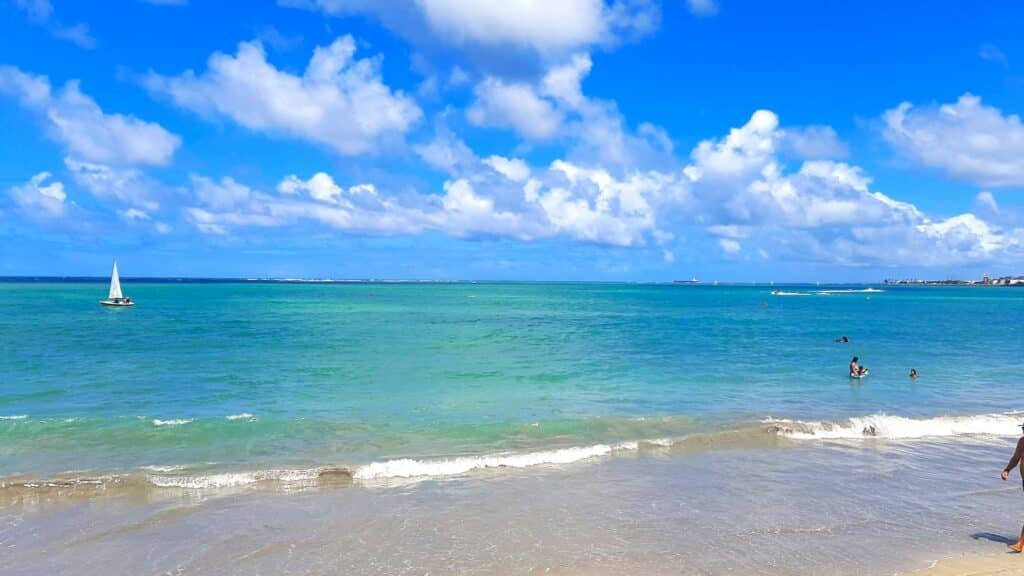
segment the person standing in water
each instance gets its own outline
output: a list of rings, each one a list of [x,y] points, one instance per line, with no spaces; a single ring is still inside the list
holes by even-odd
[[[859,378],[867,374],[867,369],[859,365],[859,357],[854,356],[852,359],[849,366],[850,378]]]
[[[1021,464],[1021,459],[1024,454],[1024,435],[1018,441],[1013,455],[1006,468],[1001,472],[1001,480],[1007,480],[1010,473],[1014,468]],[[1015,544],[1009,545],[1010,550],[1017,553],[1021,553],[1024,548],[1024,526],[1022,526],[1021,534],[1019,539]],[[1024,466],[1020,466],[1020,470],[1022,479],[1022,487],[1024,487]],[[1024,424],[1021,424],[1022,432],[1024,434]]]

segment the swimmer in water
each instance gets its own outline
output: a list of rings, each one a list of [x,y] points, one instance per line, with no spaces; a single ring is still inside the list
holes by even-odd
[[[911,368],[909,375],[909,379],[915,380],[918,378],[918,374],[916,370],[917,369]]]
[[[849,343],[850,341],[848,337],[844,335],[844,336],[835,340],[836,343]]]
[[[859,365],[859,358],[855,356],[852,359],[849,366],[850,378],[859,378],[867,374],[867,368]]]

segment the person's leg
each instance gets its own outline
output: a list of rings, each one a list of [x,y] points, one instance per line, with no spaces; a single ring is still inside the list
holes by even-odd
[[[1024,549],[1024,526],[1022,526],[1021,534],[1019,540],[1014,544],[1008,547],[1013,551],[1019,553]]]

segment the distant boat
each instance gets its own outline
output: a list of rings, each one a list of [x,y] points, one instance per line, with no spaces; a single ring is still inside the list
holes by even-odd
[[[117,266],[115,258],[113,266],[108,298],[99,302],[105,306],[133,306],[134,302],[129,298],[123,296]]]
[[[694,277],[689,280],[675,280],[674,283],[677,284],[688,284],[692,285],[700,283],[699,282],[699,280],[695,277]]]

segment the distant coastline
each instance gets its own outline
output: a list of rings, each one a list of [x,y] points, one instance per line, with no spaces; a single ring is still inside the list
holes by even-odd
[[[605,280],[506,280],[472,279],[357,278],[245,277],[149,277],[145,276],[127,277],[122,276],[121,281],[127,283],[177,284],[380,284],[602,284],[615,284],[710,287],[861,287],[884,286],[1009,286],[1024,287],[1024,276],[1006,276],[995,278],[984,277],[979,280],[948,279],[944,280],[888,279],[878,282],[773,282],[761,281],[745,282],[682,280],[653,281]],[[59,276],[25,275],[21,276],[0,276],[0,283],[109,283],[109,276]]]
[[[907,285],[914,286],[918,285],[931,286],[1009,286],[1024,287],[1024,276],[1005,276],[993,278],[986,274],[980,280],[961,280],[957,279],[935,280],[903,279],[887,279],[882,282],[886,285]]]

